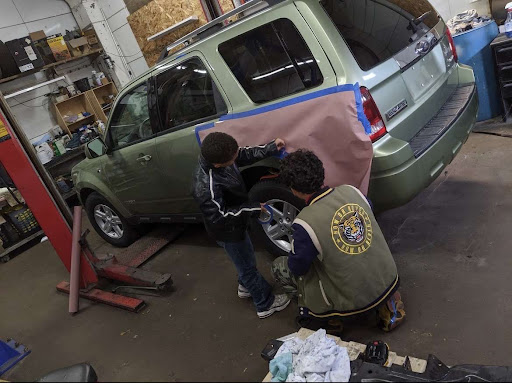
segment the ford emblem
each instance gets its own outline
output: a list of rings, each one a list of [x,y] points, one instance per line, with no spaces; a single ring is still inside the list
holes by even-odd
[[[429,52],[431,47],[431,43],[429,41],[425,40],[422,40],[418,42],[415,49],[416,54],[420,55],[424,55]]]

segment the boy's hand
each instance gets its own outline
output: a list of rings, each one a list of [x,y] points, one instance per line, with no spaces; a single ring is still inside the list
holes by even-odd
[[[262,211],[270,214],[270,213],[265,207],[266,203],[260,203],[260,206]]]
[[[277,147],[277,148],[279,151],[285,147],[285,145],[286,145],[284,140],[280,138],[276,138],[275,143]]]

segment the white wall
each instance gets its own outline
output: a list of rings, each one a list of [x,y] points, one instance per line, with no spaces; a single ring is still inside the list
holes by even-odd
[[[130,26],[127,20],[129,13],[123,0],[98,0],[109,26],[121,51],[107,52],[116,61],[120,61],[123,55],[133,75],[137,76],[146,71],[148,67]]]
[[[59,33],[64,34],[66,30],[73,30],[77,25],[69,7],[64,0],[0,0],[0,39],[5,42],[17,38],[25,37],[31,32],[42,30],[48,35]],[[53,111],[53,105],[46,94],[58,89],[58,85],[65,86],[66,82],[58,82],[7,100],[29,140],[35,138],[45,133],[57,124]],[[49,80],[44,73],[37,73],[0,85],[0,92],[7,94]],[[72,72],[66,75],[66,81],[70,83],[84,77],[89,77],[93,68],[89,57],[66,64],[67,69]]]
[[[480,15],[490,15],[491,11],[490,12],[489,0],[429,0],[443,18],[446,21],[453,17],[457,14],[470,9],[476,9]]]

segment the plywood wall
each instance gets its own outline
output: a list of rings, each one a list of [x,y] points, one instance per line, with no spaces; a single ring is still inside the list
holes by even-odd
[[[199,0],[153,0],[129,16],[128,21],[132,29],[141,50],[149,66],[151,66],[155,64],[162,50],[168,45],[207,22],[206,18]],[[197,16],[199,21],[184,27],[174,32],[154,41],[148,42],[147,38],[193,15]],[[233,9],[233,5],[231,0],[218,0],[224,12]]]

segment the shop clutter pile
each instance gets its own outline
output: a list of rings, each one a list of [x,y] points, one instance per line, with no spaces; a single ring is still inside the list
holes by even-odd
[[[84,144],[103,134],[105,127],[103,122],[99,120],[91,124],[85,124],[76,130],[71,137],[63,132],[61,128],[57,126],[46,133],[37,141],[33,143],[37,155],[42,164],[47,164],[54,158],[62,155],[70,151],[80,147]]]
[[[327,336],[325,329],[320,329],[304,340],[295,337],[285,341],[280,347],[273,360],[271,360],[269,369],[272,376],[272,381],[279,382],[348,382],[351,374],[350,361],[347,349],[336,344],[335,340]]]
[[[477,28],[492,19],[488,16],[479,16],[476,10],[472,9],[458,14],[447,22],[447,25],[449,29],[451,34],[454,35],[473,29]]]
[[[65,62],[75,57],[85,56],[101,48],[100,44],[94,29],[91,27],[86,30],[80,30],[76,29],[71,31],[66,30],[65,34],[57,33],[49,36],[42,30],[31,32],[27,36],[4,42],[0,41],[0,50],[2,53],[2,62],[0,65],[0,78],[14,76],[20,73],[40,68],[53,63]]]
[[[18,190],[0,181],[5,187],[0,187],[0,258],[3,250],[12,246],[21,240],[37,232],[40,228],[33,214],[27,206]],[[5,261],[2,257],[0,261]]]

